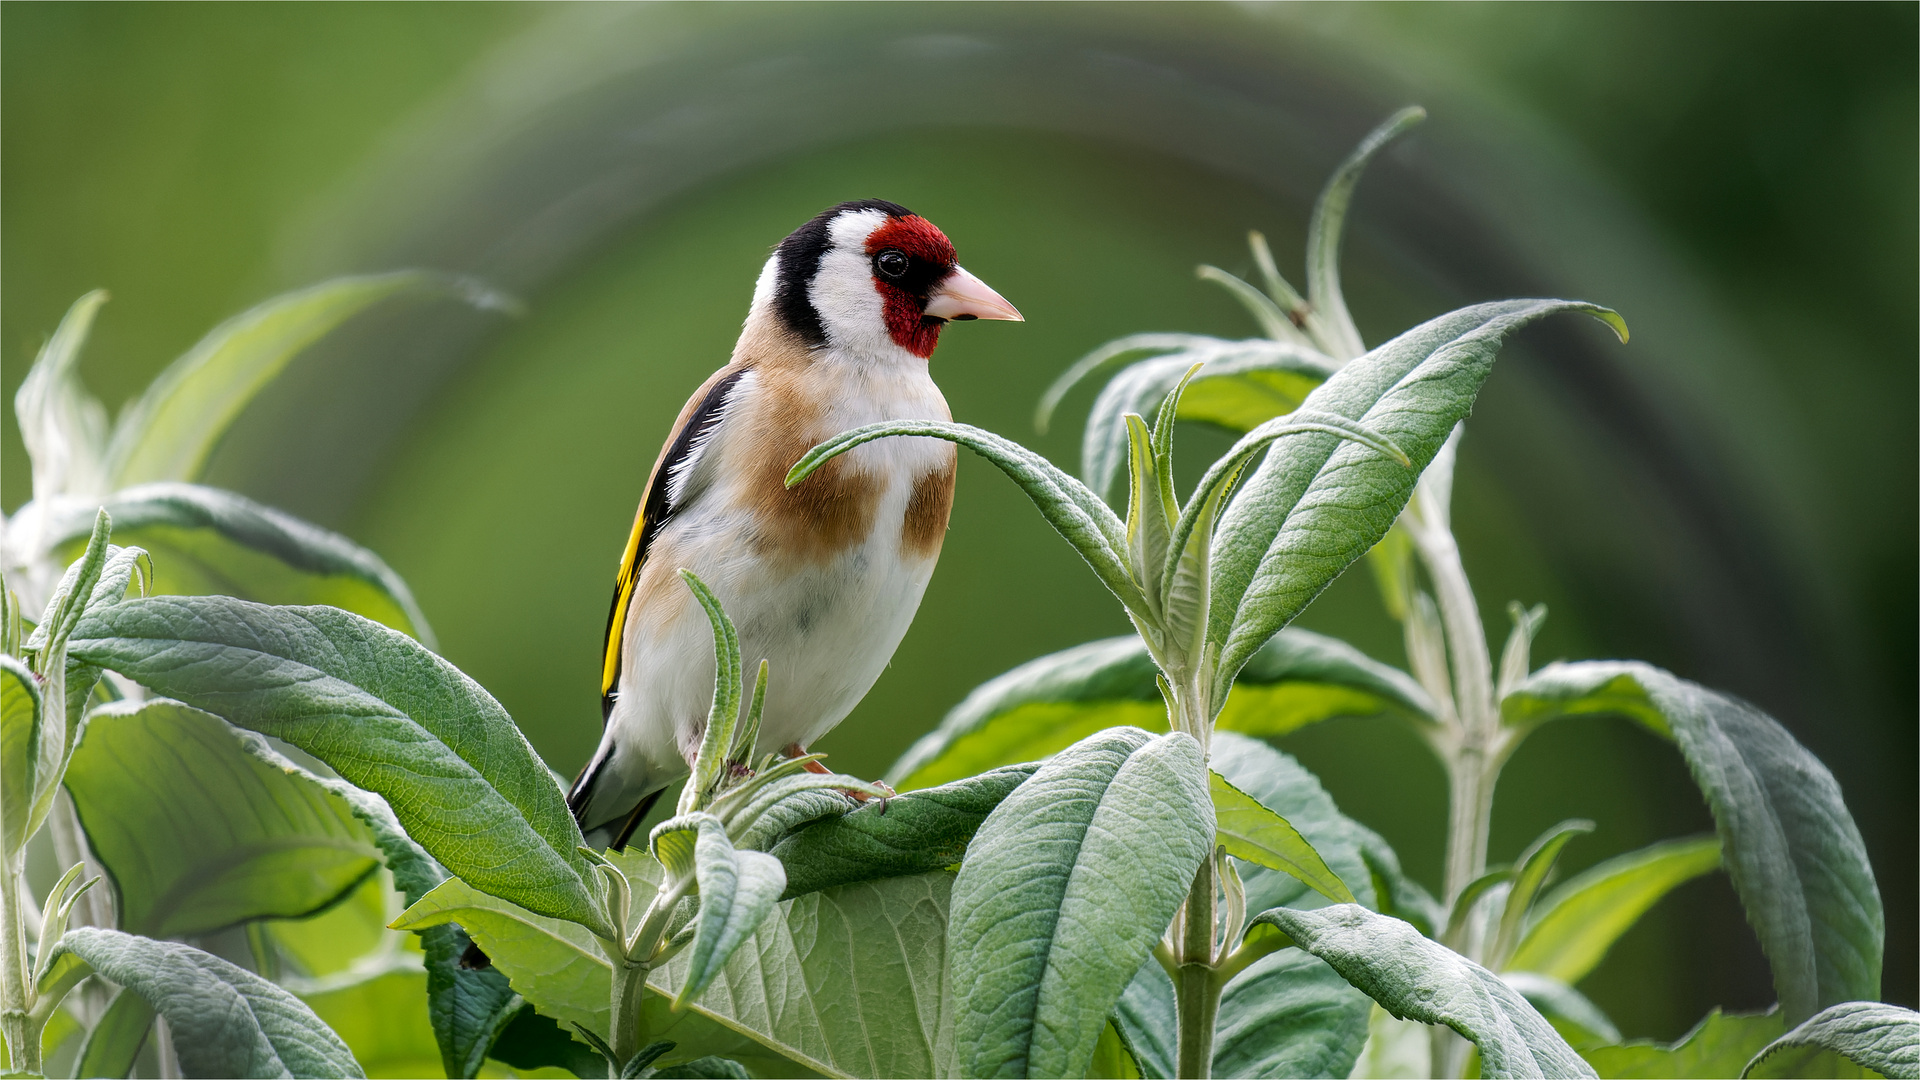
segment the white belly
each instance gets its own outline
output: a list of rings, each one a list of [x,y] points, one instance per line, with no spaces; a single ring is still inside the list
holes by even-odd
[[[742,716],[761,658],[769,662],[768,694],[755,757],[795,743],[808,745],[838,724],[865,695],[887,665],[913,619],[937,560],[937,548],[921,557],[903,544],[903,525],[916,480],[952,466],[952,446],[921,438],[895,438],[869,443],[847,453],[850,462],[882,483],[866,536],[827,557],[800,559],[769,547],[750,510],[731,497],[723,478],[670,520],[652,545],[627,623],[625,655],[606,735],[618,780],[595,792],[595,804],[623,806],[685,774],[705,728],[714,693],[714,643],[710,622],[676,572],[690,568],[713,590],[738,630],[742,654]],[[850,415],[835,418],[834,430],[845,430],[878,417]],[[720,478],[739,473],[716,461]],[[945,407],[933,390],[935,407],[944,419]],[[886,411],[900,416],[898,402]]]

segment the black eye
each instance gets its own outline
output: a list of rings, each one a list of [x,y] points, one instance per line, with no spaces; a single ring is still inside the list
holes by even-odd
[[[879,253],[874,260],[875,267],[884,276],[897,279],[905,274],[909,265],[909,258],[899,250],[888,249]]]

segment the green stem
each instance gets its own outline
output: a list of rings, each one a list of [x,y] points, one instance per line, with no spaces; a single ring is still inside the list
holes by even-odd
[[[6,1041],[12,1071],[38,1075],[42,1072],[41,1027],[30,1014],[33,1003],[32,972],[26,945],[24,915],[20,900],[23,874],[20,867],[8,865],[0,875],[0,1034]]]
[[[611,1002],[611,1028],[609,1044],[620,1064],[628,1061],[647,1043],[647,1033],[643,1007],[643,1000],[651,964],[644,961],[630,961],[623,959],[615,959]]]
[[[1176,1074],[1183,1080],[1203,1080],[1210,1076],[1217,1012],[1223,984],[1217,977],[1214,938],[1217,918],[1213,858],[1202,859],[1179,921],[1180,939],[1178,943],[1176,987],[1178,1057]]]

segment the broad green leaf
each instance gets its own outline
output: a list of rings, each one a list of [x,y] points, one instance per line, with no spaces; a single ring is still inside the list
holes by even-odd
[[[1276,441],[1222,516],[1214,544],[1215,586],[1209,639],[1221,648],[1214,699],[1221,702],[1238,669],[1276,631],[1288,623],[1345,568],[1372,548],[1387,532],[1410,497],[1418,477],[1469,409],[1507,335],[1548,314],[1580,310],[1625,331],[1615,313],[1589,304],[1555,300],[1514,300],[1472,306],[1424,323],[1351,362],[1310,395],[1301,409],[1347,417],[1389,440],[1412,460],[1411,469],[1371,448],[1320,432],[1300,432]]]
[[[1755,1077],[1837,1075],[1827,1055],[1837,1054],[1858,1067],[1901,1080],[1920,1077],[1920,1013],[1889,1004],[1861,1001],[1828,1007],[1760,1051],[1740,1075]]]
[[[39,747],[43,696],[31,669],[10,655],[0,655],[0,856],[15,873],[22,867],[39,766]]]
[[[824,1074],[854,1076],[950,1076],[951,1045],[951,1006],[945,1005],[943,973],[953,875],[939,872],[836,887],[783,902],[692,1008],[806,1067]],[[684,952],[650,980],[650,985],[672,995],[686,977]],[[649,1037],[678,1040],[674,1058],[696,1046],[655,1025]],[[715,1046],[689,1056],[712,1053],[747,1062],[741,1054]]]
[[[1717,1007],[1682,1038],[1668,1045],[1641,1039],[1621,1045],[1589,1048],[1581,1052],[1602,1078],[1726,1078],[1738,1076],[1751,1058],[1783,1033],[1784,1027],[1778,1008],[1759,1015],[1724,1014]]]
[[[903,790],[959,780],[994,767],[1047,757],[1101,729],[1124,726],[1166,730],[1165,706],[1154,681],[1158,672],[1137,635],[1087,643],[1030,661],[976,688],[934,730],[914,744],[888,772],[886,781]],[[1389,713],[1428,718],[1434,710],[1428,695],[1410,677],[1335,639],[1292,628],[1275,635],[1246,665],[1231,697],[1216,719],[1216,728],[1275,738],[1324,719]]]
[[[684,951],[686,971],[674,1004],[681,1008],[705,991],[726,963],[764,921],[786,888],[785,872],[779,860],[765,853],[735,850],[720,820],[706,816],[699,824],[695,852],[700,904],[694,922],[694,939]]]
[[[383,796],[408,834],[449,871],[536,911],[603,929],[597,882],[578,850],[580,835],[552,776],[505,712],[481,687],[410,638],[358,616],[325,607],[275,608],[222,597],[161,597],[123,602],[85,619],[71,651],[80,659],[119,671],[156,692],[205,709],[239,726],[284,739],[328,764],[348,782]]]
[[[1398,111],[1373,130],[1335,171],[1316,203],[1310,222],[1307,243],[1307,269],[1309,330],[1342,361],[1359,355],[1366,350],[1345,304],[1340,284],[1339,251],[1345,218],[1355,188],[1368,162],[1391,140],[1422,121],[1427,113],[1416,105]]]
[[[144,997],[168,1022],[182,1070],[187,1077],[255,1076],[358,1077],[365,1075],[346,1045],[292,994],[250,972],[189,946],[86,926],[68,931],[57,947],[82,959],[101,975]]]
[[[911,792],[817,820],[786,836],[767,850],[786,866],[786,899],[838,885],[924,873],[959,864],[980,825],[1001,801],[1038,768],[1030,764],[1001,768],[935,788]]]
[[[416,964],[398,963],[366,976],[298,987],[297,994],[348,1046],[369,1077],[418,1077],[435,1075],[443,1068],[440,1051],[429,1019],[425,972]]]
[[[1291,823],[1230,783],[1217,772],[1209,772],[1209,789],[1214,810],[1219,844],[1236,858],[1288,874],[1337,903],[1355,903],[1354,894],[1306,839]]]
[[[1529,972],[1506,972],[1501,977],[1523,996],[1576,1048],[1621,1042],[1621,1036],[1616,1026],[1594,1003],[1569,985],[1551,977]]]
[[[1644,912],[1675,887],[1721,866],[1721,842],[1712,836],[1660,843],[1604,861],[1559,885],[1536,906],[1507,965],[1507,970],[1538,972],[1572,985],[1593,971],[1611,946]]]
[[[409,936],[386,928],[393,916],[390,907],[392,893],[385,875],[374,873],[334,905],[319,913],[301,918],[265,920],[247,927],[257,972],[277,981],[334,977],[403,948]]]
[[[1511,884],[1498,925],[1497,934],[1489,955],[1489,964],[1497,969],[1502,968],[1518,941],[1524,921],[1565,845],[1575,837],[1593,831],[1594,823],[1584,820],[1569,820],[1553,826],[1524,851],[1515,864]]]
[[[497,1035],[520,1007],[520,998],[513,991],[505,975],[491,967],[475,971],[461,965],[472,939],[462,927],[449,924],[427,928],[418,935],[425,956],[427,1012],[432,1032],[436,1040],[442,1069],[448,1077],[476,1077]]]
[[[711,1055],[683,1063],[645,1070],[635,1075],[661,1078],[661,1080],[747,1080],[751,1075],[741,1063],[715,1055]]]
[[[750,1063],[762,1075],[793,1075],[796,1068],[831,1075],[944,1075],[934,1057],[941,1011],[941,971],[951,874],[935,873],[829,889],[782,903],[685,1013],[671,1012],[668,1004],[685,980],[685,953],[651,975],[646,1003],[649,1038],[674,1040],[676,1048],[661,1060],[669,1064],[714,1054]],[[611,970],[589,933],[575,924],[539,916],[451,879],[394,924],[403,930],[456,921],[467,928],[518,992],[548,1017],[606,1032]],[[820,1011],[817,995],[852,994],[858,1009]],[[640,896],[654,883],[631,862],[624,865]]]
[[[1096,494],[1037,454],[1007,439],[968,425],[935,421],[899,421],[874,424],[843,432],[809,450],[787,473],[787,487],[795,486],[830,459],[864,443],[885,437],[912,436],[941,438],[969,448],[999,468],[1026,492],[1053,528],[1074,547],[1102,581],[1130,611],[1151,615],[1145,599],[1126,567],[1126,527]]]
[[[1227,985],[1217,1017],[1212,1074],[1223,1077],[1347,1077],[1367,1039],[1371,1001],[1320,960],[1294,949],[1264,956]],[[1164,1078],[1174,1077],[1177,1046],[1174,986],[1159,964],[1145,964],[1131,982],[1114,1012],[1145,1074]]]
[[[221,489],[182,483],[155,483],[117,492],[100,502],[113,516],[116,540],[143,548],[151,554],[153,574],[147,592],[162,595],[226,595],[268,604],[323,604],[351,611],[406,633],[433,647],[435,639],[405,582],[378,557],[345,537]],[[60,558],[72,557],[91,524],[92,507],[62,504],[45,508],[45,541]]]
[[[502,1028],[488,1052],[490,1058],[510,1066],[522,1074],[543,1068],[554,1067],[563,1069],[577,1077],[604,1077],[608,1071],[607,1060],[599,1052],[560,1027],[556,1022],[516,996],[517,1009]]]
[[[1409,923],[1372,913],[1357,905],[1341,905],[1310,911],[1276,908],[1262,913],[1253,921],[1277,928],[1301,948],[1323,959],[1351,983],[1398,1016],[1451,1028],[1478,1046],[1484,1075],[1491,1077],[1591,1077],[1594,1072],[1539,1013],[1516,991],[1487,969],[1420,935]]]
[[[1051,383],[1037,404],[1034,422],[1037,431],[1044,435],[1048,430],[1052,416],[1067,392],[1084,379],[1128,356],[1183,351],[1208,350],[1225,346],[1261,343],[1229,342],[1203,335],[1176,333],[1148,333],[1128,336],[1106,343],[1079,359]]]
[[[152,937],[178,937],[207,933],[252,919],[301,917],[325,909],[361,883],[381,862],[381,853],[345,801],[290,768],[276,767],[275,755],[258,735],[233,728],[214,715],[158,699],[144,704],[116,703],[92,712],[65,781],[91,846],[115,884],[122,928]]]
[[[1311,432],[1331,435],[1358,443],[1408,468],[1410,460],[1399,447],[1364,425],[1335,414],[1303,409],[1266,422],[1248,432],[1229,451],[1210,466],[1174,527],[1171,546],[1183,552],[1194,540],[1200,518],[1207,514],[1207,506],[1220,493],[1234,484],[1249,461],[1279,440],[1290,435]]]
[[[1236,431],[1246,431],[1269,419],[1294,411],[1309,393],[1339,367],[1332,359],[1304,346],[1260,339],[1241,341],[1201,338],[1171,354],[1138,361],[1116,374],[1094,400],[1083,435],[1081,476],[1089,488],[1104,497],[1109,496],[1126,460],[1127,438],[1121,417],[1130,412],[1144,415],[1156,406],[1196,363],[1204,365],[1180,400],[1178,418],[1212,423]]]
[[[534,913],[507,900],[484,893],[459,878],[450,878],[411,906],[391,924],[394,929],[418,931],[445,924],[457,924],[472,936],[511,984],[513,990],[549,1016],[564,1023],[576,1023],[601,1033],[607,1032],[612,970],[591,932],[579,924]]]
[[[31,462],[34,498],[44,499],[63,494],[98,495],[108,490],[105,468],[109,424],[104,406],[83,388],[77,370],[81,349],[100,306],[109,298],[105,290],[95,290],[76,300],[40,352],[16,394],[15,405],[22,440]]]
[[[1153,736],[1137,729],[1119,729],[1091,737],[1051,760],[1003,801],[979,829],[955,883],[948,964],[954,1007],[955,1064],[960,1074],[972,1076],[1080,1075],[1087,1069],[1107,1016],[1184,899],[1197,866],[1212,850],[1214,831],[1201,746],[1184,733]]]
[[[1553,663],[1527,679],[1502,702],[1503,719],[1510,725],[1531,726],[1565,715],[1622,714],[1673,741],[1681,751],[1715,818],[1728,872],[1772,966],[1775,987],[1788,1024],[1799,1024],[1821,1008],[1849,1001],[1879,998],[1885,915],[1861,836],[1830,772],[1774,719],[1738,699],[1712,691],[1643,663],[1597,662]]]
[[[130,1074],[138,1054],[147,1039],[155,1014],[153,1006],[138,993],[122,989],[88,1033],[72,1073],[78,1077],[124,1078]]]
[[[402,271],[337,278],[308,288],[274,297],[222,323],[161,373],[117,421],[108,452],[108,491],[156,481],[196,480],[212,450],[248,402],[298,354],[354,316],[384,300],[406,294],[458,297],[481,307],[507,307],[511,303],[468,280],[421,271]]]

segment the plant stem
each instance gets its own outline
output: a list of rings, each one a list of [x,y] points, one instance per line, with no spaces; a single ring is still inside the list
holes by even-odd
[[[1180,933],[1176,987],[1178,1057],[1176,1074],[1183,1080],[1204,1080],[1210,1076],[1217,1011],[1223,987],[1215,967],[1215,932],[1217,911],[1212,857],[1202,859],[1179,921]]]
[[[617,1060],[623,1064],[634,1056],[646,1042],[646,1025],[642,1005],[651,964],[645,961],[631,961],[615,957],[611,1002],[611,1028],[609,1042]]]
[[[24,918],[21,903],[22,872],[20,867],[8,865],[0,875],[0,1034],[6,1041],[12,1071],[38,1075],[42,1070],[40,1027],[29,1014],[32,1003],[31,970],[26,947]]]

